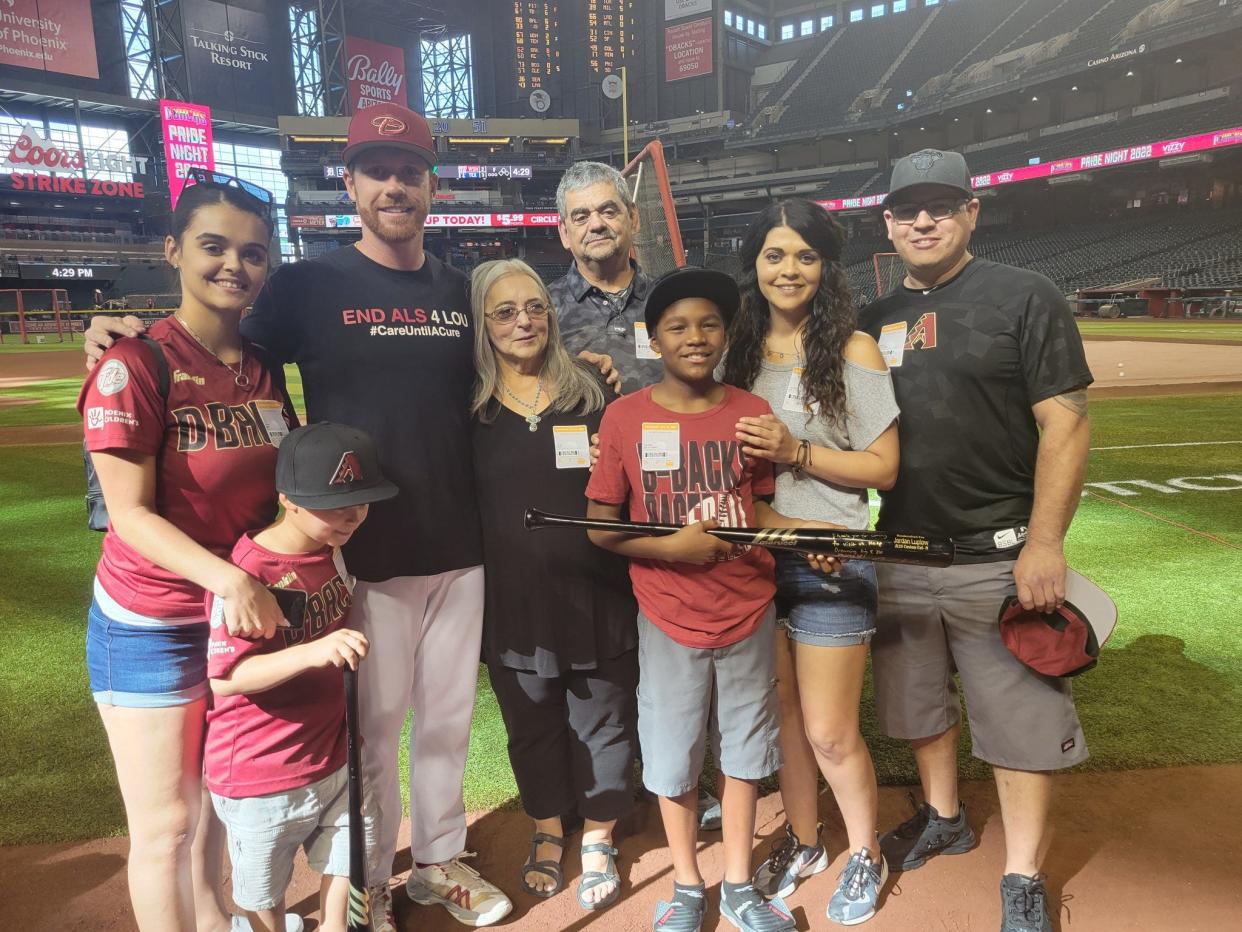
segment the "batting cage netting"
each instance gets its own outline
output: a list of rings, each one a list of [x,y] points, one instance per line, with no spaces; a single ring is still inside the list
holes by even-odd
[[[877,298],[883,296],[896,289],[901,283],[905,274],[905,269],[898,254],[885,252],[873,254],[873,266],[875,275],[876,293]]]
[[[635,250],[639,264],[647,275],[653,279],[686,264],[686,260],[661,143],[657,140],[648,144],[622,171],[627,180],[640,217],[640,228],[635,240]]]

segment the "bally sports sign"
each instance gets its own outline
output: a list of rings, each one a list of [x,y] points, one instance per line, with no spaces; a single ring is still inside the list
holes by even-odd
[[[389,45],[348,35],[345,42],[349,105],[352,112],[382,103],[394,102],[407,107],[405,58],[403,49]]]

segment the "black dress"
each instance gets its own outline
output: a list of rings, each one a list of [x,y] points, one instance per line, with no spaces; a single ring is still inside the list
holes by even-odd
[[[523,525],[524,510],[533,506],[551,512],[584,517],[587,503],[585,490],[590,473],[586,468],[557,469],[552,427],[564,425],[585,425],[589,436],[597,431],[603,411],[586,415],[545,411],[533,433],[524,417],[493,401],[494,418],[486,424],[476,417],[472,423],[474,472],[482,521],[486,586],[483,656],[490,663],[551,678],[575,670],[587,670],[637,647],[636,608],[625,559],[591,544],[583,529],[526,530]]]

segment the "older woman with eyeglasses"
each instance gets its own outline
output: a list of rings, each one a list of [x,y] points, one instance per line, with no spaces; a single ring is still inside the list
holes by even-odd
[[[561,341],[547,290],[531,267],[516,259],[479,265],[472,278],[477,383],[472,407],[474,467],[483,524],[486,595],[483,652],[509,736],[508,749],[524,808],[535,822],[528,860],[522,868],[521,887],[533,896],[551,897],[565,886],[560,863],[565,843],[564,815],[583,817],[582,874],[576,895],[582,908],[596,911],[616,901],[621,886],[611,836],[616,821],[632,804],[631,776],[636,743],[637,611],[624,560],[592,546],[584,534],[532,534],[523,528],[523,513],[530,505],[566,514],[585,514],[590,436],[596,432],[610,393],[592,367],[571,358]]]

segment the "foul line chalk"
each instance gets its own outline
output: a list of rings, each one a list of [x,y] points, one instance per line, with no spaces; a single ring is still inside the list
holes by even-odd
[[[1086,495],[1104,502],[1125,508],[1157,521],[1185,531],[1231,549],[1242,550],[1242,546],[1209,533],[1179,522],[1164,517],[1131,504],[1105,496],[1088,489]]]

